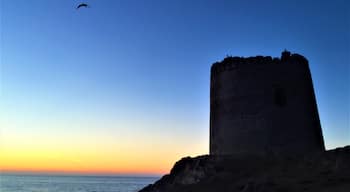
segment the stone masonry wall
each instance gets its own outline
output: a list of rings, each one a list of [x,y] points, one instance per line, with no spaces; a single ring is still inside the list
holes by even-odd
[[[240,154],[244,153],[253,154],[290,153],[303,153],[324,150],[324,144],[310,72],[308,62],[303,56],[296,54],[291,54],[285,51],[282,55],[281,59],[261,56],[247,58],[235,57],[229,57],[220,62],[214,63],[211,69],[210,106],[210,155]]]

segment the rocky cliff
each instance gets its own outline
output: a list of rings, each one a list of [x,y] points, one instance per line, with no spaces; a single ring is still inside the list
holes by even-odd
[[[157,182],[144,188],[139,192],[212,192],[216,191],[225,192],[294,192],[304,191],[313,192],[346,192],[350,191],[350,145],[343,148],[339,148],[321,153],[298,156],[271,156],[267,157],[251,156],[201,156],[193,158],[187,157],[182,159],[176,163],[169,174],[164,176]]]

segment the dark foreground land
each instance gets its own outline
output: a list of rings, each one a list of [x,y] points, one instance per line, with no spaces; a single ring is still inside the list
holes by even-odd
[[[139,192],[227,192],[307,192],[350,192],[350,146],[346,146],[318,154],[311,154],[297,157],[287,156],[270,156],[266,158],[250,156],[239,157],[233,156],[201,156],[193,158],[187,157],[182,159],[175,164],[169,175],[165,175],[157,182],[144,188]]]

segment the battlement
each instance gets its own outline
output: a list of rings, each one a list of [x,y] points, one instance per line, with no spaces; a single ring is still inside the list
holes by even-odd
[[[212,65],[211,70],[212,75],[214,75],[221,72],[226,71],[234,70],[240,67],[247,65],[263,65],[270,64],[274,65],[285,64],[296,64],[307,65],[308,67],[308,62],[306,58],[304,56],[297,54],[292,54],[288,51],[283,51],[281,55],[281,58],[276,57],[272,58],[271,56],[266,56],[244,57],[236,57],[229,56],[225,58],[221,61],[220,62],[216,62]]]

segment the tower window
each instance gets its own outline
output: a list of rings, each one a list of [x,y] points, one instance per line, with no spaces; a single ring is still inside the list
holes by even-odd
[[[286,93],[285,89],[281,87],[278,87],[274,89],[274,102],[277,106],[282,107],[286,106],[287,102]]]

